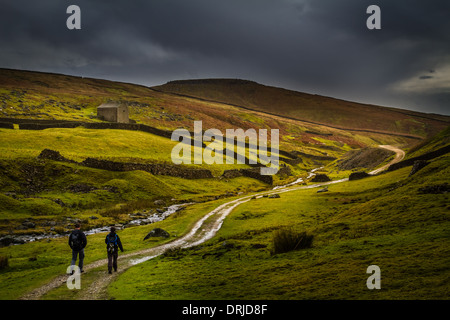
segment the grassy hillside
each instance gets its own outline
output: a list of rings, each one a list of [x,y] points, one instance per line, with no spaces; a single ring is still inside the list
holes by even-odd
[[[0,300],[11,300],[18,299],[30,290],[46,283],[58,275],[65,273],[71,257],[71,251],[67,244],[67,236],[28,243],[24,245],[17,245],[0,248],[0,257],[8,259],[8,266],[0,269]],[[210,202],[196,204],[170,216],[166,219],[146,226],[130,227],[120,231],[120,236],[126,253],[142,249],[150,248],[171,240],[182,235],[187,232],[193,223],[215,206],[224,201],[224,199]],[[104,232],[87,236],[88,244],[85,250],[86,254],[85,265],[105,258]],[[169,239],[157,238],[146,241],[142,241],[146,234],[151,230],[158,227],[167,230],[171,235]],[[76,297],[77,292],[68,290],[66,286],[62,286],[59,290],[55,290],[57,294],[49,293],[49,299],[72,299]],[[91,275],[84,274],[83,282],[87,283],[93,279]]]
[[[47,223],[51,220],[57,220],[57,227],[54,233],[63,232],[71,228],[74,220],[83,221],[86,228],[113,223],[122,223],[129,220],[128,214],[144,209],[155,209],[154,200],[165,199],[168,204],[183,201],[201,201],[220,196],[263,188],[267,188],[267,185],[254,179],[240,177],[229,180],[220,178],[224,170],[231,169],[248,168],[248,165],[228,164],[221,165],[215,164],[207,166],[216,177],[212,179],[191,180],[167,176],[155,176],[145,171],[116,172],[90,168],[74,163],[37,159],[42,150],[47,148],[58,151],[67,159],[80,162],[90,157],[115,161],[145,163],[171,163],[171,151],[176,142],[148,133],[124,130],[97,130],[81,128],[70,129],[22,130],[0,129],[0,235],[14,234],[49,233],[55,225]],[[32,220],[35,227],[30,228],[21,228],[25,220]],[[189,167],[197,168],[201,165],[193,165]]]
[[[448,193],[432,193],[428,187],[448,182],[450,159],[448,155],[439,158],[410,178],[410,167],[363,180],[338,184],[329,187],[329,193],[317,193],[317,189],[301,190],[281,194],[279,199],[259,198],[241,205],[230,214],[215,238],[196,248],[174,251],[131,268],[120,276],[109,288],[109,298],[118,299],[379,299],[447,299],[449,290],[449,218]],[[0,255],[9,258],[9,267],[0,271],[0,278],[2,285],[1,298],[16,299],[32,288],[45,283],[57,274],[64,273],[69,255],[65,238],[34,242],[26,245],[0,248]],[[128,252],[156,245],[175,238],[146,242],[141,240],[151,228],[162,227],[176,237],[186,232],[195,220],[227,200],[223,199],[194,205],[163,221],[148,226],[127,228],[120,232],[125,248]],[[312,248],[273,254],[273,235],[287,226],[298,232],[304,231],[313,236]],[[103,258],[102,234],[88,236],[87,263]],[[366,268],[374,263],[381,268],[382,290],[368,290]],[[45,299],[76,299],[80,293],[63,286],[46,294]],[[90,284],[102,272],[94,270],[83,277],[84,286]]]
[[[204,129],[215,128],[223,131],[233,128],[254,129],[280,129],[280,144],[284,150],[301,150],[307,153],[324,152],[333,156],[348,151],[339,149],[345,145],[354,148],[376,144],[406,144],[417,143],[417,139],[410,139],[390,134],[379,134],[371,132],[351,132],[308,122],[289,119],[268,113],[260,113],[261,109],[250,110],[230,105],[228,100],[224,103],[208,101],[161,92],[148,87],[104,80],[16,70],[0,69],[0,117],[12,119],[72,120],[94,122],[100,121],[96,118],[96,106],[111,100],[125,102],[129,107],[131,120],[162,129],[171,130],[178,128],[185,128],[193,131],[193,120],[202,120]],[[337,116],[341,110],[328,110],[327,114]],[[279,100],[280,91],[274,90],[273,99]],[[248,90],[244,84],[241,88],[235,88],[237,93]],[[279,105],[273,104],[273,110],[281,110]],[[319,109],[310,109],[319,114],[325,114]],[[234,96],[224,89],[226,96]],[[431,125],[439,127],[441,123],[437,122]]]
[[[191,179],[155,174],[139,170],[121,172],[91,168],[79,163],[89,157],[109,161],[148,164],[171,164],[171,150],[177,143],[168,138],[140,131],[110,129],[56,128],[41,130],[19,130],[18,120],[66,120],[84,122],[101,122],[96,116],[96,106],[111,100],[127,103],[132,121],[170,131],[179,128],[193,129],[194,120],[203,120],[203,130],[215,128],[224,132],[228,128],[280,129],[281,162],[291,174],[275,175],[274,185],[286,184],[307,176],[310,169],[322,167],[320,171],[335,179],[348,177],[350,171],[377,167],[387,162],[390,154],[365,153],[363,157],[355,157],[360,149],[373,151],[378,144],[389,144],[410,149],[412,157],[449,144],[449,129],[425,140],[407,135],[424,137],[448,125],[448,117],[421,114],[358,104],[262,86],[251,82],[233,81],[176,82],[170,84],[175,93],[159,91],[168,87],[153,88],[111,81],[25,71],[0,69],[0,123],[14,123],[14,129],[0,129],[0,237],[49,234],[64,235],[79,221],[85,230],[110,225],[127,226],[120,232],[127,251],[132,252],[172,240],[189,231],[195,221],[227,200],[274,187],[255,179],[242,176],[232,178],[222,177],[223,170],[250,168],[245,164],[182,165],[183,168],[211,170],[213,178]],[[232,212],[215,238],[194,249],[174,251],[131,268],[109,287],[109,297],[117,299],[207,299],[440,298],[448,295],[448,224],[449,218],[448,193],[438,193],[447,188],[449,155],[443,155],[409,178],[410,167],[362,180],[332,185],[325,194],[313,189],[283,193],[279,199],[260,198],[249,201]],[[0,271],[0,299],[15,299],[65,271],[70,254],[65,237],[0,248]],[[313,236],[312,248],[273,254],[273,234],[286,226]],[[125,225],[138,214],[142,217],[156,213],[171,204],[192,201],[196,203],[158,223],[140,227]],[[372,292],[365,287],[366,269],[371,263],[381,266],[384,291]],[[104,258],[103,234],[89,236],[90,245],[86,263]],[[141,240],[154,227],[165,228],[171,235],[170,239]],[[77,293],[64,290],[64,285],[44,298],[77,299]],[[56,150],[69,161],[56,161],[37,157],[45,149]],[[186,97],[183,87],[198,92],[198,97]],[[348,156],[353,165],[340,167],[339,160]],[[101,274],[95,271],[86,275],[86,281],[92,281]]]
[[[172,148],[178,143],[169,139],[142,132],[122,130],[100,130],[86,129],[85,128],[66,129],[62,128],[58,129],[34,130],[14,130],[0,129],[0,158],[5,159],[13,159],[19,157],[36,157],[46,148],[59,151],[67,158],[77,161],[83,160],[88,157],[96,157],[100,156],[106,159],[124,160],[133,158],[146,160],[161,161],[171,161],[170,155]]]
[[[450,126],[444,130],[440,132],[436,135],[429,138],[415,145],[409,150],[407,158],[411,158],[419,156],[432,151],[437,150],[446,146],[450,144]]]
[[[331,185],[328,193],[317,193],[317,189],[301,190],[282,194],[279,199],[259,198],[243,204],[231,213],[216,237],[198,248],[179,250],[143,263],[125,272],[109,288],[110,297],[116,299],[336,299],[448,299],[450,287],[450,245],[450,210],[448,193],[432,193],[421,191],[432,185],[438,185],[448,182],[450,157],[447,155],[434,160],[431,164],[409,178],[410,167],[363,180]],[[311,248],[273,254],[274,231],[279,231],[286,227],[313,235],[313,244]],[[366,272],[369,265],[378,265],[381,270],[381,290],[369,290],[365,284],[369,276]]]
[[[79,162],[89,157],[122,162],[155,163],[171,163],[171,150],[177,143],[166,138],[142,132],[123,130],[97,130],[81,128],[66,129],[60,128],[41,130],[19,130],[16,123],[15,130],[0,128],[1,185],[3,208],[0,214],[4,219],[11,219],[16,228],[27,219],[42,215],[47,210],[46,219],[58,218],[62,215],[77,214],[83,220],[99,212],[106,216],[118,206],[143,201],[139,204],[133,204],[137,210],[163,195],[168,198],[185,199],[200,199],[267,187],[254,180],[241,178],[219,180],[220,175],[227,169],[249,168],[247,165],[213,165],[203,166],[212,172],[216,179],[202,183],[164,176],[136,179],[137,174],[104,172],[72,164],[35,160],[42,150],[49,149],[60,152],[65,158]],[[281,158],[282,164],[288,167],[292,175],[275,176],[275,184],[289,183],[316,167],[325,165],[331,161],[324,158],[339,158],[348,151],[369,145],[385,144],[408,145],[418,140],[392,135],[351,132],[298,121],[255,111],[251,111],[226,104],[205,101],[159,92],[143,86],[103,80],[27,71],[0,69],[0,122],[20,120],[64,120],[90,122],[101,122],[96,116],[96,107],[102,103],[110,100],[121,101],[129,106],[131,119],[136,122],[167,130],[186,128],[192,131],[194,120],[203,120],[203,129],[216,128],[225,133],[227,128],[260,129],[275,129],[280,130],[280,148],[285,151],[302,153],[300,161],[290,163],[284,154]],[[14,233],[43,232],[41,227],[22,230],[14,229]],[[107,217],[94,223],[111,223],[112,217]],[[3,234],[8,228],[9,220],[2,220]],[[81,184],[87,192],[74,192]],[[152,187],[159,184],[162,190]],[[114,217],[120,220],[124,217]]]
[[[284,116],[300,120],[310,121],[315,123],[324,124],[339,128],[355,129],[408,134],[419,136],[433,135],[449,125],[450,117],[427,114],[398,109],[356,103],[317,95],[309,94],[262,85],[251,81],[228,79],[206,79],[198,80],[172,81],[164,85],[155,87],[157,90],[195,97],[214,101],[236,105],[251,109]]]

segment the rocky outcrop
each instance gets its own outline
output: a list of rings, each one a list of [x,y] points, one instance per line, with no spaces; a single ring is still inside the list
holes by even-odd
[[[371,169],[375,168],[379,165],[386,159],[395,153],[387,149],[379,148],[374,148],[368,147],[357,150],[353,150],[344,155],[343,159],[337,161],[339,170],[352,170],[356,168],[367,168]]]
[[[297,156],[298,157],[303,157],[315,160],[322,161],[333,161],[337,159],[337,158],[325,155],[322,156],[309,154],[298,151],[294,151],[290,154],[293,154]]]
[[[329,192],[328,187],[324,187],[324,188],[318,190],[317,193],[319,193],[328,192],[328,190]]]
[[[310,181],[315,182],[328,182],[332,180],[325,174],[318,174],[316,175],[315,175],[313,179]]]
[[[423,168],[429,164],[431,162],[429,162],[425,160],[415,160],[412,169],[409,175],[410,176],[414,175],[415,173]]]
[[[165,205],[165,201],[160,199],[156,200],[154,202],[155,207],[156,206],[163,206]]]
[[[0,247],[5,247],[14,244],[23,244],[26,242],[19,237],[15,236],[6,236],[1,238],[0,239]]]
[[[442,183],[444,184],[429,185],[418,189],[419,193],[426,194],[442,194],[450,192],[450,185],[447,183]]]
[[[314,135],[329,136],[333,136],[333,134],[331,133],[327,133],[315,131],[307,130],[304,132],[310,134]]]
[[[280,160],[290,165],[296,165],[304,163],[302,162],[304,161],[300,158],[293,159],[285,158],[280,158]]]
[[[276,174],[280,176],[292,176],[292,172],[290,167],[282,164],[279,168],[278,172]]]
[[[237,169],[225,170],[223,174],[222,173],[222,177],[229,179],[244,176],[256,179],[268,184],[272,185],[273,183],[273,177],[269,175],[261,175],[260,172],[260,168],[253,168],[251,169]]]
[[[280,198],[280,195],[278,194],[272,194],[267,197],[269,198]]]
[[[49,149],[45,149],[39,154],[38,159],[47,159],[56,161],[71,162],[75,162],[70,160],[69,160],[64,157],[57,151],[56,151]]]
[[[256,179],[268,184],[272,185],[273,183],[273,176],[269,175],[261,175],[260,170],[260,168],[253,168],[249,169],[235,169],[225,170],[222,175],[222,177],[229,179],[244,176]],[[277,173],[277,175],[282,175],[291,176],[292,174],[290,167],[286,166],[282,167],[280,167]]]
[[[66,189],[73,193],[88,193],[98,189],[93,186],[85,184],[73,184],[75,185],[71,185]]]
[[[160,228],[156,228],[152,230],[145,236],[144,240],[146,240],[152,237],[156,237],[169,238],[170,236],[170,234],[166,231]]]
[[[365,172],[354,172],[352,173],[351,173],[349,177],[349,181],[359,180],[370,176],[371,175]]]
[[[268,184],[271,185],[273,184],[273,176],[271,175],[261,175],[260,170],[260,168],[254,168],[250,169],[241,169],[239,170],[242,174],[244,176],[256,179]]]
[[[225,178],[230,179],[238,177],[241,177],[243,175],[241,171],[237,169],[231,169],[229,170],[225,170],[222,175]]]

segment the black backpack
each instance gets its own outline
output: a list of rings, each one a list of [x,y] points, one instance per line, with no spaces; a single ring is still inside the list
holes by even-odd
[[[107,252],[111,254],[116,250],[117,245],[117,241],[118,237],[117,234],[109,234],[107,237]]]
[[[72,249],[76,251],[78,251],[82,249],[82,237],[80,233],[81,232],[73,232],[70,237],[71,237]]]

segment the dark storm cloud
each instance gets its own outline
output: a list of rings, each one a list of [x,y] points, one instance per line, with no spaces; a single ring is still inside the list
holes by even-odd
[[[176,79],[219,77],[244,78],[266,84],[364,102],[422,110],[426,112],[450,113],[450,23],[448,17],[450,6],[448,1],[388,0],[377,1],[355,0],[239,0],[215,1],[210,0],[94,1],[26,1],[16,0],[3,3],[0,15],[0,66],[83,75],[153,85]],[[368,30],[366,26],[366,9],[372,3],[381,7],[382,30]],[[66,8],[72,4],[80,5],[82,30],[71,31],[66,28]]]

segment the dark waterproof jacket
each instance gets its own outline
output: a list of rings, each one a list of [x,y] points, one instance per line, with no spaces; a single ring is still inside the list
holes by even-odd
[[[76,229],[70,234],[68,243],[72,250],[79,251],[85,248],[87,244],[87,239],[84,233],[80,230]]]
[[[114,249],[114,253],[115,255],[118,251],[118,247],[123,253],[123,247],[119,236],[114,232],[110,232],[106,237],[105,240],[105,244],[108,245],[110,237],[113,239],[115,239],[115,237],[117,237],[116,244],[115,242]]]

